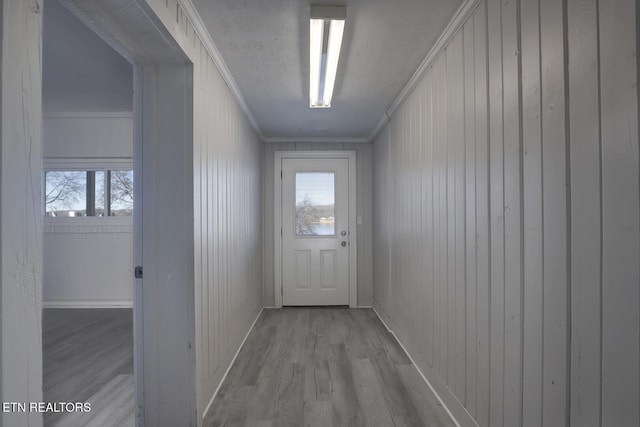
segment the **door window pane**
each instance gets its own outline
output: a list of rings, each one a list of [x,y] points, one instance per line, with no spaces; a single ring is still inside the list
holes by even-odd
[[[295,181],[296,201],[296,236],[335,236],[335,172],[297,172]]]
[[[45,215],[53,217],[74,217],[86,215],[87,179],[87,171],[47,171],[45,175]]]
[[[133,171],[129,170],[114,170],[110,172],[110,216],[131,216],[133,208]]]

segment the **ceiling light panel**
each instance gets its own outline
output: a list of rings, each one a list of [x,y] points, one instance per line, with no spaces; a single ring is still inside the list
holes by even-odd
[[[334,89],[346,15],[346,6],[316,6],[312,5],[310,17],[310,92],[309,99],[311,108],[330,108]],[[325,38],[324,29],[328,28],[328,36]]]

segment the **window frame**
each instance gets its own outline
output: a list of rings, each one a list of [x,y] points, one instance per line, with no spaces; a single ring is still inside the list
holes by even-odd
[[[46,185],[46,173],[50,171],[104,171],[105,187],[104,213],[108,215],[110,200],[107,199],[107,188],[109,176],[108,171],[119,170],[133,170],[133,162],[131,158],[45,158],[43,161],[41,184],[43,189],[43,196],[40,202],[41,210],[41,215],[45,224],[84,225],[131,225],[133,221],[133,216],[107,216],[55,217],[46,215],[46,209],[44,197]],[[89,194],[89,190],[87,190],[87,197]]]

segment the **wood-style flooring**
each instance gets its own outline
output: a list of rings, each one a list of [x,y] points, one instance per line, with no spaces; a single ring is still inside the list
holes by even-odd
[[[43,397],[45,402],[91,402],[91,411],[86,413],[45,413],[43,425],[71,427],[76,426],[125,427],[134,425],[133,330],[132,309],[43,309]]]
[[[452,421],[396,341],[383,325],[371,309],[325,308],[286,308],[281,310],[264,310],[240,352],[205,419],[204,426],[249,426],[253,427],[308,426],[396,426],[453,426]]]

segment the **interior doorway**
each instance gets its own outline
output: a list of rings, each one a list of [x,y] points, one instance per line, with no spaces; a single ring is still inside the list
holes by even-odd
[[[135,400],[134,417],[126,417],[126,424],[145,425],[164,425],[195,424],[196,389],[194,374],[195,369],[193,284],[193,67],[187,55],[167,32],[166,25],[148,2],[109,0],[90,2],[73,0],[58,0],[59,4],[131,64],[133,71],[133,99],[128,130],[132,139],[132,152],[127,163],[132,176],[133,210],[130,218],[133,238],[126,269],[126,280],[134,286],[129,326],[132,330],[133,348],[129,351],[127,369],[131,369],[130,357],[133,352],[133,373],[129,386],[133,383],[134,391],[125,399],[129,403]],[[96,182],[105,182],[104,194],[113,189],[114,171],[122,169],[109,164],[99,176],[97,168],[85,169],[86,186],[96,193]],[[100,201],[94,198],[84,211],[109,213],[109,208],[100,208]],[[109,424],[102,415],[97,425],[124,425],[122,420]],[[127,384],[116,380],[111,391]],[[127,327],[120,323],[114,329]],[[78,423],[85,425],[83,417]],[[111,206],[111,212],[119,210]]]
[[[274,185],[275,205],[275,283],[276,307],[289,306],[315,306],[342,305],[357,306],[356,267],[355,152],[275,152],[275,180]]]
[[[57,0],[50,0],[43,4],[43,77],[42,94],[43,116],[43,237],[43,310],[42,314],[43,398],[44,402],[80,402],[87,405],[81,412],[48,411],[43,414],[45,426],[86,425],[134,426],[135,422],[135,395],[133,353],[133,279],[131,267],[133,263],[133,206],[134,202],[133,173],[133,65],[97,35]]]

